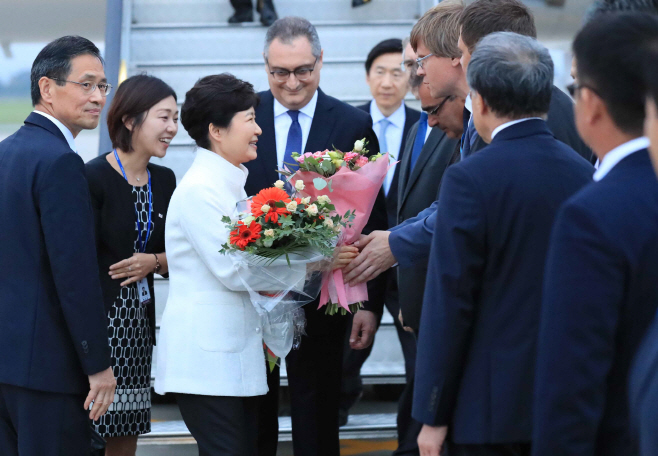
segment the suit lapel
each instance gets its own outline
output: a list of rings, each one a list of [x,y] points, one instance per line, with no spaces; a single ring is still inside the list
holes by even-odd
[[[33,112],[29,114],[24,123],[28,124],[32,124],[43,128],[51,133],[57,137],[62,141],[68,146],[68,142],[61,131],[59,129],[51,120],[40,114]]]
[[[440,143],[445,136],[444,132],[437,128],[433,128],[426,142],[421,150],[421,152],[412,170],[404,190],[402,201],[398,202],[401,208],[411,189],[420,175],[425,166],[434,153]]]
[[[278,165],[276,145],[276,140],[274,122],[274,98],[270,90],[261,93],[261,102],[259,107],[256,121],[263,131],[259,139],[259,149],[262,149],[263,159],[258,161],[262,168],[263,175],[267,177],[274,173]]]
[[[318,88],[318,99],[311,127],[304,152],[312,151],[310,152],[320,151],[333,148],[333,145],[329,143],[330,137],[336,120],[335,116],[331,116],[331,112],[333,105],[328,97]]]

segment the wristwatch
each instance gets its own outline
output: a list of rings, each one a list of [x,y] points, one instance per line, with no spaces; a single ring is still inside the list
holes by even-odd
[[[154,273],[159,273],[159,272],[161,269],[161,265],[158,258],[157,254],[154,254],[156,261],[156,267],[155,265]]]

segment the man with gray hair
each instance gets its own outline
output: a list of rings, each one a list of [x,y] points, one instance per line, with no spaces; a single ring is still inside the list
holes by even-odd
[[[424,424],[418,439],[421,456],[438,456],[446,446],[450,455],[531,455],[533,383],[544,265],[553,220],[560,205],[590,181],[593,169],[590,164],[565,144],[555,139],[543,118],[548,111],[552,93],[553,65],[548,50],[532,38],[509,32],[498,32],[485,37],[475,48],[467,73],[473,101],[474,124],[480,136],[490,145],[471,157],[448,168],[444,175],[437,209],[419,334],[413,417]]]
[[[263,56],[270,89],[260,93],[261,102],[256,111],[257,121],[263,132],[259,139],[258,158],[246,164],[249,172],[245,187],[248,196],[270,186],[281,177],[275,172],[286,163],[294,163],[291,152],[319,151],[336,148],[345,151],[352,150],[355,141],[364,138],[369,142],[368,148],[371,154],[379,153],[378,141],[372,129],[372,119],[367,113],[327,95],[319,87],[321,70],[323,65],[323,53],[316,29],[308,20],[298,17],[286,17],[276,21],[267,31]],[[293,431],[293,448],[296,456],[339,456],[338,418],[344,341],[349,321],[347,316],[325,314],[316,301],[304,307],[307,322],[306,333],[298,350],[294,350],[285,358],[291,397],[291,415]],[[353,349],[364,349],[372,343],[377,323],[376,313],[382,313],[385,283],[369,285],[369,299],[364,308],[354,315],[349,343]],[[279,370],[277,366],[268,377],[269,392],[262,403],[259,424],[259,456],[275,455],[277,446]],[[366,230],[386,229],[387,223],[385,200],[382,192],[376,203]]]

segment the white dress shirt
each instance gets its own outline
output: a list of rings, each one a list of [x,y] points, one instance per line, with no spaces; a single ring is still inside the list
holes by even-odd
[[[402,102],[401,106],[388,117],[385,117],[378,107],[374,99],[370,105],[370,113],[373,123],[373,128],[381,147],[382,141],[381,136],[382,126],[382,120],[387,119],[390,123],[386,131],[386,143],[389,150],[385,151],[381,149],[381,153],[388,152],[393,162],[399,160],[399,151],[400,151],[406,118],[405,104]],[[389,169],[383,183],[383,187],[386,195],[388,194],[395,172],[397,164],[393,164]]]
[[[526,121],[535,119],[536,120],[545,120],[539,117],[529,117],[531,118],[526,118],[514,120],[503,124],[494,129],[491,135],[491,139],[493,140],[496,135],[501,131],[513,125]]]
[[[42,111],[34,110],[33,112],[41,115],[45,117],[55,124],[62,133],[67,142],[69,146],[73,151],[77,153],[77,149],[73,135],[69,129],[62,123],[57,119],[50,115]]]
[[[615,148],[606,154],[600,162],[600,164],[593,176],[594,181],[599,181],[605,177],[619,162],[628,156],[638,151],[645,149],[649,147],[649,139],[646,137],[640,137],[627,142]]]
[[[275,136],[277,155],[277,166],[282,169],[289,130],[292,123],[292,119],[288,113],[288,109],[284,107],[275,97],[274,102],[274,118]],[[317,90],[308,104],[299,110],[300,112],[298,118],[302,132],[302,149],[300,153],[306,152],[306,145],[310,131],[317,103],[318,94]]]

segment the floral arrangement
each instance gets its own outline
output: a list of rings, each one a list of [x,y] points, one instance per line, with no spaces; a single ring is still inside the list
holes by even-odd
[[[234,222],[230,217],[225,217],[221,220],[228,225],[230,230],[229,241],[221,247],[220,253],[225,254],[236,251],[240,251],[260,257],[265,261],[271,262],[284,256],[290,265],[289,254],[302,254],[310,250],[318,252],[326,257],[332,257],[342,227],[347,226],[354,217],[353,211],[348,211],[342,216],[335,214],[336,209],[328,196],[321,196],[313,200],[309,197],[299,198],[292,198],[283,190],[284,182],[278,180],[274,186],[263,190],[249,200],[249,215]],[[301,182],[296,185],[298,191],[303,190],[305,185]]]
[[[355,142],[353,151],[343,152],[337,149],[314,152],[308,152],[301,154],[293,151],[292,156],[298,165],[300,171],[307,171],[314,172],[326,177],[333,176],[340,168],[346,168],[352,171],[356,171],[361,168],[383,156],[381,153],[368,156],[369,151],[367,148],[368,142],[365,138]]]
[[[367,142],[365,138],[355,142],[352,151],[342,152],[338,150],[299,154],[291,154],[300,167],[294,174],[286,170],[278,172],[289,177],[290,185],[302,196],[318,199],[329,196],[338,214],[347,211],[352,216],[350,225],[342,229],[341,243],[350,244],[358,239],[370,216],[377,196],[390,165],[389,154],[376,154],[368,156]],[[319,308],[326,306],[325,313],[333,315],[339,312],[343,314],[356,312],[368,298],[366,284],[359,284],[353,287],[344,283],[341,269],[324,273]]]

